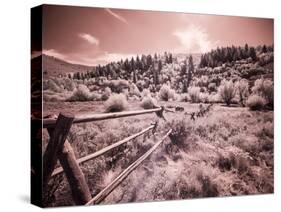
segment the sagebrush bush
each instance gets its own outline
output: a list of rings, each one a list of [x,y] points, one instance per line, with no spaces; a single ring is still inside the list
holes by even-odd
[[[216,83],[210,83],[208,86],[208,90],[211,92],[215,92],[216,90]]]
[[[266,100],[266,104],[271,108],[273,108],[274,100],[274,86],[272,81],[267,79],[257,79],[255,82],[254,87],[253,85],[252,91],[253,93],[259,95],[265,99]]]
[[[180,97],[180,101],[182,102],[186,102],[190,101],[190,98],[188,94],[181,94]]]
[[[239,174],[250,173],[251,173],[251,168],[248,159],[238,154],[229,153],[228,156],[225,157],[220,155],[217,160],[218,165],[221,171],[230,171],[234,169],[236,169],[237,170]]]
[[[174,120],[169,124],[172,129],[172,132],[169,137],[170,137],[171,140],[173,145],[178,145],[176,146],[182,147],[186,146],[186,144],[185,142],[187,138],[190,129],[187,125],[186,121],[183,119],[179,120]]]
[[[200,100],[200,87],[190,87],[188,90],[188,92],[190,99],[192,103],[198,103]]]
[[[168,101],[170,98],[174,98],[174,92],[168,85],[164,85],[160,88],[159,93],[159,95],[158,93],[160,99],[164,101]]]
[[[210,102],[209,98],[209,94],[207,93],[200,93],[199,96],[200,102],[205,103],[209,103]]]
[[[250,96],[247,101],[246,104],[251,110],[262,110],[264,107],[266,103],[265,99],[262,97],[258,95],[254,94]]]
[[[46,90],[48,89],[58,93],[61,92],[62,92],[63,89],[61,88],[59,84],[58,85],[54,79],[49,79],[45,84],[45,86],[44,86]]]
[[[235,97],[236,93],[236,90],[233,82],[231,80],[229,81],[223,81],[218,90],[219,94],[221,98],[226,104],[228,106],[230,105],[232,101]]]
[[[141,96],[140,92],[137,86],[133,83],[132,83],[129,88],[129,94],[130,96],[134,96],[134,95],[139,97],[140,96]]]
[[[128,103],[125,95],[123,94],[112,94],[105,103],[105,112],[119,112],[124,110],[128,108]]]
[[[248,99],[249,93],[249,88],[248,81],[244,79],[242,80],[241,80],[237,82],[236,82],[235,86],[239,100],[240,104],[244,107],[245,105],[247,97]]]
[[[99,94],[92,92],[89,91],[88,87],[82,84],[80,85],[78,85],[78,87],[72,94],[68,99],[68,101],[91,101],[96,100],[96,101],[100,100],[101,96]]]
[[[127,80],[111,80],[106,83],[106,84],[111,88],[112,92],[121,93],[123,89],[128,88],[129,88],[129,85]]]
[[[73,82],[74,81],[68,78],[65,78],[63,82],[64,82],[64,88],[69,91],[74,91],[76,87],[75,83]]]
[[[145,109],[151,109],[157,107],[157,103],[155,99],[150,96],[146,96],[146,98],[145,96],[141,102],[141,107],[143,107]]]
[[[147,89],[143,89],[142,93],[142,97],[152,96],[151,95],[151,94],[149,90]]]
[[[209,95],[209,103],[218,103],[222,100],[220,100],[220,95],[217,93],[213,93]]]
[[[105,101],[108,99],[111,94],[111,89],[108,87],[106,87],[101,97],[102,100]]]

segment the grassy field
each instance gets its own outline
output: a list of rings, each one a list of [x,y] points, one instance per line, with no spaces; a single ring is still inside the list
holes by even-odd
[[[185,112],[194,112],[199,110],[199,104],[194,104],[182,102],[160,102],[159,105],[185,107],[183,112],[165,113],[166,122],[161,119],[155,135],[149,133],[115,149],[96,159],[81,165],[93,197],[108,184],[123,170],[147,150],[172,127],[175,132],[173,137],[167,140],[124,181],[101,204],[109,204],[123,202],[131,202],[165,200],[207,197],[273,193],[273,139],[274,135],[273,122],[273,111],[251,111],[247,108],[237,107],[227,107],[216,103],[210,112],[194,121]],[[68,138],[74,148],[77,158],[87,155],[122,139],[143,129],[159,119],[155,114],[148,114],[139,116],[73,125]],[[44,115],[57,114],[64,111],[71,112],[75,114],[91,112],[100,113],[104,112],[103,102],[45,102],[44,107]],[[61,175],[51,180],[50,185],[55,191],[51,191],[45,201],[51,206],[72,205],[71,193],[66,179]],[[130,102],[129,110],[140,109],[139,102]],[[45,145],[48,140],[48,133],[44,131],[43,136]],[[59,183],[58,189],[53,187]]]

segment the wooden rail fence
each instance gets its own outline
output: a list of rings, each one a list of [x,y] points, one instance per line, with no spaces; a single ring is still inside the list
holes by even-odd
[[[44,119],[43,122],[43,128],[46,128],[50,136],[49,141],[43,156],[43,191],[46,189],[50,178],[63,172],[67,179],[72,193],[72,197],[76,205],[83,205],[98,204],[105,198],[133,171],[147,158],[152,154],[161,143],[169,136],[173,129],[169,129],[167,133],[153,146],[145,153],[135,161],[128,167],[108,185],[93,198],[91,194],[84,175],[79,165],[80,164],[86,162],[102,155],[109,151],[142,135],[151,130],[155,133],[158,122],[151,125],[139,132],[121,140],[98,151],[81,158],[76,159],[73,149],[67,139],[67,136],[71,128],[72,124],[96,121],[119,118],[154,113],[160,118],[166,120],[163,115],[164,111],[174,112],[162,107],[157,107],[157,108],[146,110],[131,111],[100,114],[93,114],[77,115],[61,113],[56,119]],[[62,167],[55,168],[58,159]],[[43,120],[33,120],[36,121],[41,121]]]

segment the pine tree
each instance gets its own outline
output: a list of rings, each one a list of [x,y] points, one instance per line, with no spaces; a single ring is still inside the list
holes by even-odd
[[[76,76],[79,81],[81,78],[80,71],[79,73],[78,71]]]
[[[173,62],[173,58],[171,52],[169,55],[169,59],[168,60],[171,65]]]
[[[186,93],[188,89],[187,84],[187,60],[188,59],[184,60],[182,67],[181,65],[181,70],[180,74],[183,79],[183,83],[182,81],[183,85],[182,92],[185,93]]]
[[[244,49],[244,58],[242,59],[245,59],[249,57],[249,48],[247,43],[246,42]]]
[[[158,61],[154,61],[154,63],[152,67],[153,75],[153,80],[155,85],[158,85],[159,83],[159,71],[160,73],[159,69],[159,65]]]
[[[193,58],[191,54],[188,59],[188,66],[187,81],[187,88],[188,88],[192,79],[192,74],[194,73],[194,69]]]
[[[254,47],[250,47],[249,52],[249,56],[253,59],[251,60],[256,61],[257,60],[256,51]]]
[[[263,45],[262,49],[262,53],[266,53],[267,52],[267,48],[266,45]]]

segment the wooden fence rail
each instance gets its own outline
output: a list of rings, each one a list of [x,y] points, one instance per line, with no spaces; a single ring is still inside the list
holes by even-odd
[[[120,112],[111,113],[93,114],[84,114],[76,115],[73,121],[73,123],[80,123],[96,121],[111,119],[126,117],[140,115],[152,113],[162,111],[165,109],[161,107],[158,107],[158,108],[143,110],[130,111]],[[57,119],[44,119],[43,122],[43,127],[46,128],[52,128],[55,126]]]
[[[109,151],[115,148],[136,138],[152,129],[157,125],[155,124],[154,124],[137,133],[119,141],[102,149],[98,151],[81,158],[77,159],[77,163],[80,164],[86,162],[104,154]],[[56,168],[52,174],[52,177],[62,172],[63,172],[63,168],[61,167],[57,168]]]
[[[160,140],[152,147],[145,153],[134,162],[128,167],[117,177],[108,185],[93,198],[85,205],[97,204],[99,203],[115,189],[126,177],[142,163],[145,159],[149,157],[164,140],[169,136],[172,131],[171,129],[170,129],[161,140]]]
[[[163,115],[163,111],[174,112],[163,107],[146,110],[127,111],[123,112],[96,114],[86,114],[74,116],[70,114],[59,114],[58,119],[43,119],[43,124],[43,128],[47,128],[50,138],[50,139],[43,157],[43,190],[45,191],[50,178],[60,173],[64,172],[71,188],[72,196],[76,205],[86,205],[99,203],[134,170],[147,158],[151,155],[154,150],[163,142],[172,131],[171,128],[167,134],[150,149],[139,158],[126,169],[111,183],[96,196],[92,198],[83,173],[79,165],[80,164],[100,156],[113,149],[142,135],[150,130],[154,133],[158,124],[158,122],[146,128],[139,132],[121,140],[100,150],[79,159],[76,159],[74,152],[70,144],[67,140],[67,136],[73,123],[81,123],[126,117],[145,114],[154,113],[160,118],[162,118],[166,121]],[[60,161],[61,167],[54,169],[58,159]],[[42,122],[42,120],[35,119],[33,123]]]

